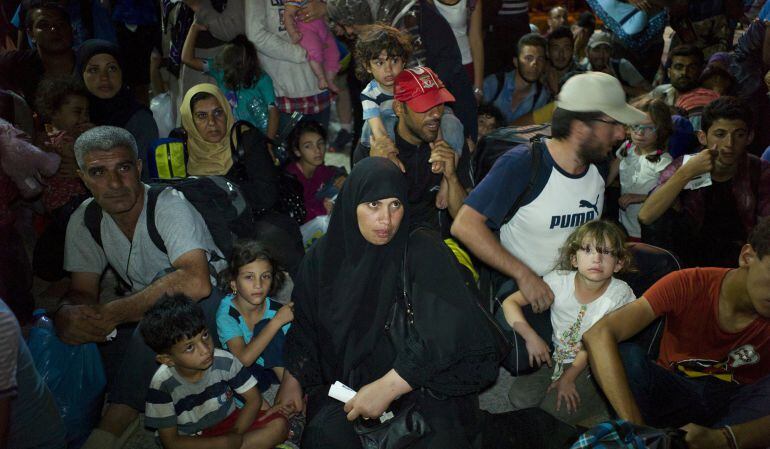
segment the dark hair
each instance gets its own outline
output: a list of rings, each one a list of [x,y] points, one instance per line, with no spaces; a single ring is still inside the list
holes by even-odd
[[[545,54],[547,51],[547,40],[542,36],[538,33],[528,33],[521,37],[518,42],[517,47],[516,56],[520,55],[524,46],[534,46],[542,48]]]
[[[671,50],[668,56],[669,66],[671,65],[675,56],[680,57],[693,57],[702,65],[705,61],[704,55],[701,49],[694,45],[690,44],[683,44],[675,47]]]
[[[246,36],[242,35],[238,35],[223,48],[217,55],[215,59],[215,65],[223,71],[224,86],[231,90],[236,90],[249,88],[255,85],[261,75],[261,71],[258,56],[254,44],[250,42]]]
[[[182,294],[177,294],[172,296],[164,295],[146,312],[140,323],[140,332],[146,344],[154,351],[159,354],[168,354],[173,345],[182,340],[191,338],[206,329],[205,317],[199,304]]]
[[[574,43],[574,36],[570,28],[562,25],[556,29],[547,36],[547,43],[550,45],[554,40],[568,38]]]
[[[752,247],[757,255],[758,258],[761,259],[770,254],[770,217],[764,217],[757,222],[749,236],[748,242]]]
[[[673,131],[673,125],[671,113],[671,109],[662,99],[656,99],[644,95],[634,100],[631,104],[638,109],[648,114],[656,129],[656,145],[659,151],[647,155],[646,159],[654,163],[660,160],[663,151],[667,150],[668,141]],[[621,151],[621,155],[625,158],[628,154],[628,148],[624,145]]]
[[[721,66],[713,64],[708,64],[702,72],[698,82],[699,85],[703,85],[708,79],[715,77],[722,77],[730,82],[730,86],[727,90],[729,93],[736,86],[737,82],[734,76],[726,69]]]
[[[570,134],[571,123],[576,120],[583,122],[588,122],[600,118],[603,113],[598,111],[578,112],[565,110],[557,107],[554,111],[552,118],[551,133],[551,137],[555,139],[566,139]]]
[[[504,117],[500,109],[492,104],[483,103],[478,106],[477,112],[477,116],[485,115],[490,116],[494,118],[496,127],[500,127],[504,125],[505,121]]]
[[[194,113],[195,105],[199,102],[210,98],[217,99],[216,96],[208,92],[197,92],[190,100],[190,107],[191,113]],[[225,107],[227,105],[220,105],[221,107]]]
[[[270,251],[260,242],[253,240],[239,240],[234,244],[231,255],[228,262],[228,266],[223,272],[221,279],[223,285],[228,285],[230,281],[234,281],[238,278],[239,271],[242,267],[257,260],[262,260],[266,261],[271,265],[273,278],[270,288],[268,292],[268,296],[275,294],[283,285],[286,279],[286,275]]]
[[[24,26],[26,30],[30,30],[33,25],[34,12],[37,11],[44,10],[56,12],[62,18],[72,27],[70,16],[67,10],[59,4],[50,0],[40,0],[31,2],[24,16]]]
[[[50,121],[52,116],[58,111],[70,96],[78,96],[88,98],[88,91],[82,83],[80,79],[72,76],[59,77],[45,78],[40,84],[37,90],[35,102],[36,111],[41,115],[45,121]]]
[[[313,120],[308,120],[299,122],[288,137],[288,148],[293,158],[294,157],[293,152],[299,149],[299,145],[300,139],[303,134],[311,132],[319,134],[325,141],[327,137],[326,129],[318,122]]]
[[[577,21],[577,25],[582,28],[585,28],[594,31],[596,27],[596,19],[594,15],[589,11],[585,11],[580,14]]]
[[[603,246],[605,241],[609,241],[617,259],[623,264],[619,273],[634,271],[632,254],[626,245],[626,236],[619,226],[609,221],[597,219],[584,223],[573,231],[566,240],[564,245],[560,249],[560,256],[556,268],[562,270],[567,270],[571,271],[575,269],[572,264],[572,258],[582,246],[585,239],[590,238],[599,243]]]
[[[379,58],[383,50],[387,52],[388,57],[397,56],[402,58],[406,64],[413,51],[409,35],[400,31],[394,27],[378,23],[365,26],[357,39],[354,50],[354,58],[356,62],[355,74],[357,78],[363,81],[368,81],[373,77],[367,70],[371,60]]]
[[[745,123],[749,131],[753,130],[753,120],[752,113],[746,102],[736,97],[727,96],[723,96],[716,99],[704,107],[701,120],[701,128],[704,133],[708,133],[710,128],[716,120],[720,119],[731,120],[740,120]]]

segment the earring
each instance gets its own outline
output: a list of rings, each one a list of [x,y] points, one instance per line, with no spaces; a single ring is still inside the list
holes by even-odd
[[[237,291],[236,289],[232,289],[232,294],[233,296],[237,296]]]

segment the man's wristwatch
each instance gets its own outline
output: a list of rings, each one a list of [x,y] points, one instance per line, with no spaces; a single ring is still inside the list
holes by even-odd
[[[473,93],[476,95],[483,95],[483,90],[481,88],[473,86]]]

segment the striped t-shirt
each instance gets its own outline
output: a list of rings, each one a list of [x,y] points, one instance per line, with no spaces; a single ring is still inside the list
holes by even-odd
[[[150,428],[157,429],[176,427],[180,435],[198,435],[205,429],[215,426],[231,414],[236,408],[234,393],[241,394],[256,386],[256,381],[250,373],[231,353],[215,348],[213,364],[198,382],[192,383],[180,376],[173,367],[162,365],[153,376],[147,396],[145,425]]]
[[[529,1],[513,0],[503,0],[501,7],[498,13],[498,16],[506,16],[524,14],[528,14],[529,5]]]

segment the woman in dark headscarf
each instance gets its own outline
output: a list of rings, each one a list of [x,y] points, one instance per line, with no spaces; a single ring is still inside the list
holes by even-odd
[[[150,110],[136,101],[132,93],[123,82],[123,63],[118,46],[105,40],[92,39],[83,43],[78,50],[77,55],[76,67],[89,93],[90,117],[93,124],[115,126],[124,128],[130,132],[136,140],[140,159],[146,161],[146,153],[152,142],[158,138],[158,128]],[[147,166],[143,163],[142,180],[148,180]]]
[[[496,344],[492,332],[465,285],[454,258],[436,233],[422,229],[409,233],[406,180],[395,165],[387,159],[371,157],[357,164],[341,190],[326,235],[314,245],[303,261],[294,289],[295,317],[286,343],[287,370],[276,403],[289,412],[301,411],[303,393],[308,395],[307,412],[308,421],[302,447],[361,448],[349,418],[378,418],[398,396],[413,394],[432,431],[412,447],[471,448],[469,442],[476,431],[477,393],[496,378],[498,365]],[[409,341],[405,348],[396,348],[384,330],[389,313],[400,291],[404,252],[407,247],[407,288],[414,312],[414,326],[419,337]],[[338,380],[359,392],[345,404],[328,397],[329,385]]]

